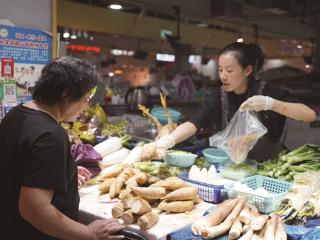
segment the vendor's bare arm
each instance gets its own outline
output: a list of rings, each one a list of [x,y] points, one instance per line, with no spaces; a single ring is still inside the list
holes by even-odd
[[[303,104],[299,103],[295,103],[285,102],[274,99],[273,102],[272,110],[287,117],[294,118],[292,119],[308,122],[315,121],[316,119],[316,115],[314,111],[307,106]]]
[[[187,139],[195,134],[197,130],[196,126],[193,123],[189,122],[185,122],[177,127],[170,135],[175,139],[176,144],[181,142]]]
[[[56,208],[51,204],[51,202],[53,195],[53,191],[35,188],[26,187],[22,187],[20,193],[19,205],[19,209],[20,213],[24,219],[30,223],[39,230],[49,235],[51,235],[60,239],[91,239],[92,237],[87,226],[74,221],[63,214]]]

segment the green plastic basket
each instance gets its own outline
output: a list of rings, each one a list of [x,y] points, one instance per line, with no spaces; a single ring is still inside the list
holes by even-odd
[[[262,187],[269,192],[273,193],[273,196],[268,197],[262,196],[256,194],[252,194],[233,189],[229,186],[225,186],[229,198],[235,198],[240,195],[248,195],[248,200],[249,204],[255,205],[261,213],[269,213],[273,212],[280,203],[284,196],[288,191],[292,185],[291,183],[285,181],[279,180],[273,178],[257,175],[256,175],[240,180],[241,183],[246,185],[254,190],[260,187]]]

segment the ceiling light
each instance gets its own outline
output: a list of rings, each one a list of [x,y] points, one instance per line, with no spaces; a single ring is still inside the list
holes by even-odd
[[[69,37],[72,39],[77,39],[77,36],[75,31],[72,31],[72,35]]]
[[[113,72],[109,72],[108,75],[109,77],[113,77],[114,75],[114,73]]]
[[[83,31],[83,36],[86,40],[88,37],[89,36],[87,31]]]
[[[298,49],[302,49],[304,47],[300,44],[298,44],[297,47]]]
[[[244,42],[244,39],[241,37],[239,37],[237,40],[237,42],[241,42],[239,43]]]
[[[310,69],[310,65],[308,64],[306,64],[305,67],[306,69]]]
[[[122,5],[118,4],[110,4],[109,7],[110,9],[115,10],[121,10],[122,9]]]
[[[66,31],[66,32],[63,33],[63,38],[69,38],[70,37],[70,33]]]
[[[163,54],[157,53],[156,56],[156,60],[159,61],[174,62],[175,60],[175,55],[167,54]]]
[[[196,25],[199,27],[204,28],[208,27],[208,24],[203,22]]]

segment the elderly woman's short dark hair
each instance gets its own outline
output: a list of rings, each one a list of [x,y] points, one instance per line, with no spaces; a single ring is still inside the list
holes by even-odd
[[[99,79],[99,75],[96,70],[94,66],[85,60],[72,57],[62,57],[52,61],[43,68],[39,79],[36,83],[34,91],[32,96],[34,100],[47,104],[53,104],[62,103],[66,101],[73,102],[79,101],[83,97],[93,88],[95,87]]]

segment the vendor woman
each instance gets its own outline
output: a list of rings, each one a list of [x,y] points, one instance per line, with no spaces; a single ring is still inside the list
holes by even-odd
[[[163,150],[171,148],[176,144],[185,140],[193,135],[199,130],[214,125],[220,130],[223,130],[239,108],[246,110],[253,110],[260,113],[258,115],[262,123],[267,127],[268,131],[258,142],[248,156],[261,161],[269,159],[279,153],[283,149],[279,141],[283,131],[285,122],[287,117],[306,122],[314,121],[317,118],[315,112],[307,106],[303,104],[290,101],[288,92],[270,84],[255,79],[256,74],[262,66],[264,61],[264,55],[260,47],[255,44],[248,44],[235,42],[224,47],[219,54],[219,76],[222,82],[222,86],[215,87],[212,92],[205,100],[204,106],[191,121],[186,122],[180,125],[169,135],[163,137],[157,141],[157,146],[159,150]]]

